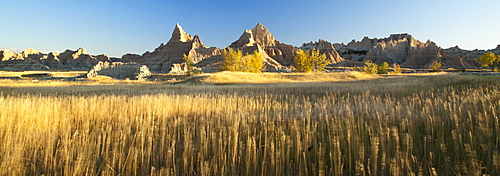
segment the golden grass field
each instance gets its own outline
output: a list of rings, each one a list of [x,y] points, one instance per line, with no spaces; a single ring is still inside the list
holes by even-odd
[[[366,75],[356,72],[344,73],[312,74],[253,74],[231,73],[206,74],[175,82],[93,81],[84,82],[13,80],[0,80],[0,175],[483,175],[500,175],[500,76],[494,75],[440,74],[410,74],[379,76]],[[61,85],[51,87],[54,82]]]

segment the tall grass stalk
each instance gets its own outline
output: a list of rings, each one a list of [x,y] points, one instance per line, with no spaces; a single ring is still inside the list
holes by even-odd
[[[500,89],[494,85],[487,86],[457,89],[453,87],[420,91],[403,96],[394,96],[390,94],[375,94],[369,91],[353,94],[330,92],[323,96],[261,93],[257,92],[242,95],[205,93],[183,94],[161,93],[137,95],[113,94],[93,95],[4,95],[0,97],[0,175],[359,175],[476,175],[483,174],[500,175]]]

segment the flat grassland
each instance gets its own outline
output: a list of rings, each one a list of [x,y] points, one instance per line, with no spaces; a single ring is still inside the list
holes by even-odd
[[[202,75],[176,82],[91,81],[78,83],[61,81],[0,80],[0,175],[465,175],[500,175],[500,76],[493,75],[439,74],[373,76],[352,72],[347,73],[313,74],[256,74],[226,73]]]

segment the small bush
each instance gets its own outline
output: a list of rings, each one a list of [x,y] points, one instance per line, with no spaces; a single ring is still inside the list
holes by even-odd
[[[387,74],[389,69],[389,64],[386,62],[385,62],[380,65],[378,65],[377,74]]]
[[[187,68],[186,75],[188,76],[192,76],[197,74],[201,74],[202,72],[200,68],[195,65],[194,61],[185,54],[184,53],[183,60],[186,61],[186,70]]]
[[[393,73],[398,74],[402,73],[402,69],[400,65],[396,63],[394,63],[393,66]]]
[[[374,63],[370,60],[366,60],[365,62],[365,66],[360,70],[368,74],[387,74],[389,69],[389,64],[387,62],[381,63],[383,64],[378,65]]]
[[[435,59],[431,67],[431,71],[434,72],[438,72],[441,67],[442,67],[442,63],[436,60]]]
[[[368,74],[374,74],[378,73],[378,65],[374,63],[370,60],[366,60],[365,62],[365,66],[361,69],[362,71]]]

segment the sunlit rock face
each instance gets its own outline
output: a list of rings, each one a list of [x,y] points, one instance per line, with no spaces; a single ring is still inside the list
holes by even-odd
[[[170,39],[167,44],[162,44],[152,52],[146,52],[141,56],[129,54],[123,56],[122,59],[124,61],[141,63],[147,65],[152,71],[157,72],[163,72],[168,73],[174,64],[184,63],[183,57],[186,55],[196,63],[208,58],[214,57],[218,58],[218,54],[220,58],[220,49],[215,47],[206,47],[201,41],[198,35],[192,36],[183,30],[183,28],[177,23]],[[216,61],[221,59],[212,59]]]
[[[108,62],[115,62],[134,63],[147,66],[151,71],[161,73],[169,73],[175,64],[185,63],[184,56],[188,56],[195,64],[207,72],[217,71],[218,63],[222,62],[221,48],[205,46],[198,35],[190,36],[180,25],[176,24],[170,38],[166,44],[162,43],[153,52],[148,51],[142,54],[126,54],[119,58],[111,58],[106,55],[90,55],[83,47],[74,51],[68,49],[61,53],[52,52],[47,54],[35,49],[27,49],[18,53],[7,50],[0,50],[0,70],[24,71],[29,70],[44,70],[65,71],[74,70],[87,71],[101,61]],[[465,68],[481,66],[475,60],[488,51],[500,55],[500,45],[494,49],[486,50],[465,50],[458,47],[459,46],[443,49],[431,41],[421,42],[409,34],[393,34],[385,38],[372,38],[365,37],[359,41],[353,40],[347,44],[333,44],[324,40],[314,42],[304,43],[299,49],[317,49],[328,57],[331,64],[352,65],[363,65],[363,61],[370,60],[379,64],[384,62],[399,64],[404,67],[413,67],[418,68],[429,67],[436,60],[442,62],[443,67]],[[265,71],[290,70],[295,51],[299,48],[279,42],[263,24],[259,23],[252,29],[243,31],[239,38],[228,46],[235,49],[242,50],[244,54],[259,52],[264,58]]]
[[[1,60],[0,65],[0,69],[5,70],[19,71],[32,70],[51,70],[55,71],[66,70],[87,70],[98,63],[99,59],[104,59],[108,56],[103,55],[99,55],[98,57],[88,54],[85,49],[80,48],[75,51],[67,50],[62,53],[58,53],[52,52],[44,55],[41,51],[33,49],[27,49],[20,53],[15,53],[5,50],[0,51],[0,56]]]
[[[108,76],[112,78],[119,79],[128,79],[145,80],[149,76],[151,76],[151,73],[149,69],[146,65],[143,65],[132,63],[112,62],[100,61],[89,70],[85,76],[88,78],[91,78],[99,76]]]
[[[344,60],[336,50],[333,45],[333,44],[324,40],[321,39],[317,42],[304,43],[300,48],[304,50],[313,49],[317,49],[319,50],[321,54],[325,54],[327,57],[327,58],[331,64],[337,63]]]
[[[245,30],[238,40],[232,43],[229,47],[236,49],[242,50],[246,54],[251,53],[257,50],[264,57],[266,69],[268,71],[276,71],[280,69],[284,66],[291,65],[293,58],[295,47],[291,45],[284,44],[275,39],[265,26],[260,23],[258,23],[253,29],[249,30]]]
[[[334,46],[338,47],[341,54],[344,58],[356,61],[363,61],[370,60],[379,64],[385,62],[391,64],[395,63],[400,64],[404,67],[425,68],[430,67],[435,60],[440,61],[443,65],[443,67],[448,67],[463,68],[472,67],[474,66],[467,62],[459,56],[455,55],[451,55],[444,50],[435,43],[429,40],[425,42],[421,42],[409,34],[393,34],[388,37],[380,39],[374,38],[375,39],[364,38],[360,41],[352,41],[346,45],[338,44]]]

